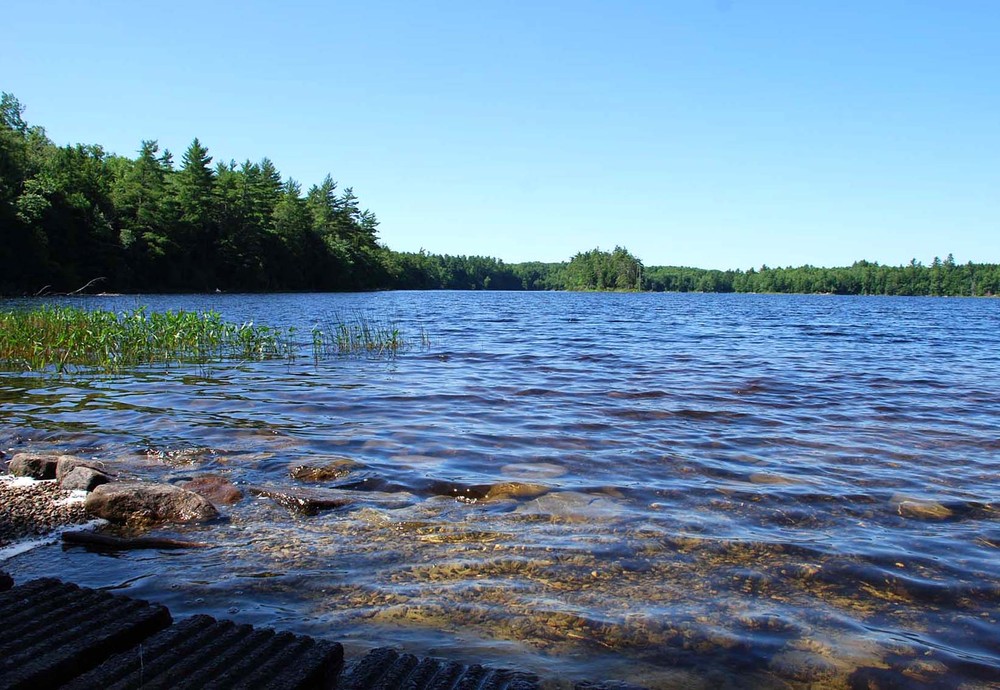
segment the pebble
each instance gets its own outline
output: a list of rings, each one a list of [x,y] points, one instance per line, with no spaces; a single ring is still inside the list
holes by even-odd
[[[9,477],[0,477],[0,548],[25,538],[44,534],[64,525],[85,523],[92,519],[86,514],[80,493],[60,489],[55,481],[38,481],[34,482],[14,481]]]

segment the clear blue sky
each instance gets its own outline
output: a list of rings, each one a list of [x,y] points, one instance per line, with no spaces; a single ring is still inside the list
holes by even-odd
[[[648,264],[731,268],[767,265],[845,265],[862,258],[895,265],[954,252],[956,260],[1000,262],[1000,3],[995,0],[761,0],[458,2],[42,1],[6,3],[0,54],[0,87],[21,99],[28,122],[44,126],[55,143],[97,143],[116,153],[133,156],[142,139],[157,139],[177,157],[197,135],[217,161],[271,158],[282,173],[309,187],[329,173],[379,216],[381,240],[394,249],[495,256],[506,261],[565,260],[578,251],[624,245]]]

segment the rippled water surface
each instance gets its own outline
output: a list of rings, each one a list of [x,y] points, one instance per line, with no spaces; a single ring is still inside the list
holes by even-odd
[[[362,312],[394,319],[416,347],[391,361],[339,357],[314,363],[305,344],[298,361],[146,370],[130,376],[1,377],[0,440],[6,449],[66,450],[106,459],[123,473],[175,482],[208,473],[223,474],[243,489],[307,490],[339,506],[307,516],[250,494],[215,524],[157,531],[211,542],[216,548],[195,551],[100,554],[51,546],[19,555],[3,565],[20,577],[50,574],[162,601],[179,614],[202,611],[341,640],[351,652],[380,644],[531,670],[548,679],[617,679],[657,687],[992,687],[1000,674],[1000,300],[783,296],[442,292],[316,295],[93,298],[73,303],[106,308],[216,309],[229,319],[298,327],[306,340],[313,325]],[[290,468],[340,463],[342,476],[318,482],[292,478]]]

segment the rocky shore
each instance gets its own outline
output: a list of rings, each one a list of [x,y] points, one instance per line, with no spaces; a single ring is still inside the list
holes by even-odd
[[[81,524],[91,520],[84,507],[84,492],[63,489],[54,481],[40,481],[7,475],[0,477],[0,549],[14,542],[35,536],[41,536],[66,525]]]

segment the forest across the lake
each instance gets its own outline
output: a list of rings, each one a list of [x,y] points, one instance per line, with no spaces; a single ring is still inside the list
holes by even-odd
[[[364,208],[350,186],[341,186],[329,175],[305,191],[298,181],[281,175],[272,160],[216,162],[196,137],[176,163],[173,154],[153,140],[142,141],[135,158],[110,153],[95,144],[57,145],[49,139],[43,127],[26,123],[23,104],[4,91],[0,113],[0,295],[88,292],[333,291],[400,289],[593,290],[955,296],[1000,295],[1000,264],[956,263],[951,255],[926,265],[916,259],[901,267],[860,260],[847,267],[828,268],[811,266],[713,270],[674,266],[647,266],[625,248],[582,250],[564,262],[506,263],[498,258],[395,251],[379,242],[376,213]]]

